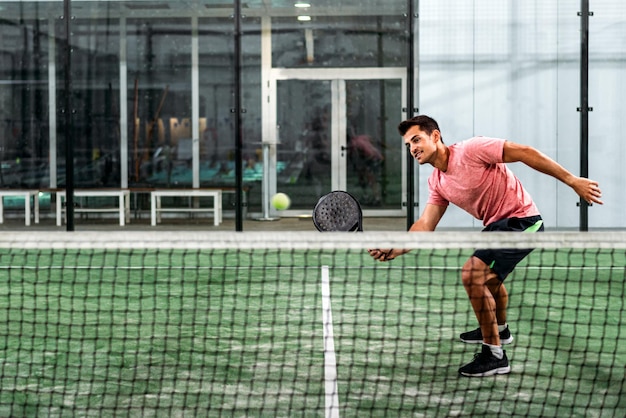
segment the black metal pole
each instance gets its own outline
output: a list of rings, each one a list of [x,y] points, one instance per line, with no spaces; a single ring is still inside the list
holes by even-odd
[[[589,34],[589,0],[581,0],[581,9],[580,13],[581,21],[581,51],[580,74],[580,173],[580,177],[588,177],[588,154],[589,150],[588,141],[588,116],[589,110],[588,83],[589,61],[588,63]],[[589,204],[581,197],[579,201],[580,217],[580,231],[588,231],[588,208]]]
[[[66,197],[65,201],[66,207],[66,231],[74,231],[74,153],[73,129],[72,122],[71,95],[71,58],[70,27],[71,13],[70,0],[64,0],[64,32],[65,37],[64,41],[64,111],[66,166]],[[56,169],[56,167],[51,167],[51,169]]]
[[[415,14],[413,0],[407,0],[407,91],[406,114],[408,119],[414,115],[414,79],[415,71],[414,67],[415,63],[414,36],[414,18]],[[407,199],[406,204],[407,212],[407,230],[411,227],[414,222],[415,214],[415,209],[414,205],[415,195],[414,191],[415,185],[415,177],[414,173],[415,169],[414,160],[411,154],[407,152]]]
[[[241,64],[241,0],[235,0],[234,7],[234,24],[235,32],[234,37],[235,41],[234,50],[234,69],[235,77],[234,96],[235,138],[235,167],[236,195],[235,199],[236,205],[236,231],[243,231],[243,173],[242,152],[243,144],[241,115],[242,111],[241,100],[241,73],[242,69]]]

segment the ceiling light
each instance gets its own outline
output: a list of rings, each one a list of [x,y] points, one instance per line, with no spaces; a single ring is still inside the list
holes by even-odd
[[[306,8],[311,7],[311,4],[309,3],[303,2],[299,2],[294,4],[294,7],[299,8]]]
[[[311,16],[305,15],[301,15],[297,17],[298,22],[299,21],[311,21]]]

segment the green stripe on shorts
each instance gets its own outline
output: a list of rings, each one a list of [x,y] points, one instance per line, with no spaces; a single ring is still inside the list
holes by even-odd
[[[543,220],[538,220],[537,222],[523,231],[524,232],[533,233],[538,231],[542,225],[543,224]]]

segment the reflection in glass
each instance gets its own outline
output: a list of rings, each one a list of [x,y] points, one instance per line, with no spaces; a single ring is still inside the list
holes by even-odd
[[[46,181],[49,176],[48,148],[49,140],[49,98],[48,71],[49,49],[47,20],[35,19],[24,19],[18,24],[3,23],[0,28],[0,115],[0,188],[28,188],[47,187]]]
[[[399,185],[402,180],[402,155],[396,127],[401,116],[401,80],[348,80],[346,84],[347,146],[347,188],[361,203],[366,208],[399,208],[401,204],[401,189]]]
[[[127,23],[128,88],[129,110],[129,186],[171,186],[176,184],[178,168],[187,165],[190,158],[191,130],[191,52],[190,39],[191,33],[189,19],[161,19],[155,20],[129,19]],[[185,170],[190,177],[190,170]]]
[[[331,108],[332,104],[330,82],[313,80],[287,80],[278,82],[278,124],[280,128],[277,166],[278,188],[291,196],[293,208],[312,208],[321,195],[331,190]]]
[[[272,19],[273,35],[272,39],[273,49],[272,53],[273,65],[280,68],[319,67],[397,67],[406,65],[406,49],[405,20],[397,16],[316,16],[311,22],[298,22],[292,17]]]

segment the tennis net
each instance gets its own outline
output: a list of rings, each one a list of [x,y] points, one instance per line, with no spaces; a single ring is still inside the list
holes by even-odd
[[[0,416],[165,416],[500,416],[620,416],[626,409],[626,332],[621,332],[626,313],[626,234],[618,232],[515,234],[466,232],[408,233],[324,233],[116,232],[3,233],[0,244]],[[512,369],[510,374],[477,379],[458,376],[458,368],[469,361],[480,346],[461,343],[459,334],[478,326],[460,279],[461,267],[475,248],[536,248],[505,281],[510,296],[508,320],[515,341],[506,347]],[[375,262],[367,253],[366,248],[405,248],[414,250],[388,263]]]

